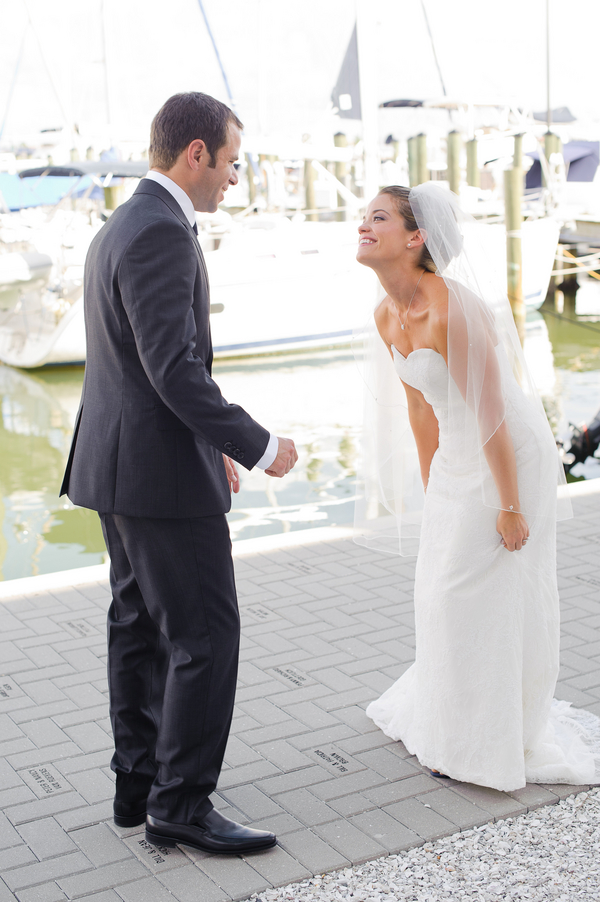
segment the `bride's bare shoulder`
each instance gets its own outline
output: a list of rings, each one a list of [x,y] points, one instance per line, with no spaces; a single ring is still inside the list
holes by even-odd
[[[444,280],[432,272],[427,280],[425,288],[428,311],[429,337],[430,346],[446,357],[447,349],[448,314],[448,288]]]
[[[387,295],[378,305],[375,310],[374,315],[375,322],[378,330],[382,335],[388,330],[391,316],[389,307],[390,303],[390,299]]]
[[[393,357],[391,347],[394,342],[394,328],[395,322],[390,309],[390,300],[387,295],[377,307],[374,314],[375,324],[378,332],[387,347],[389,352]]]
[[[443,278],[441,278],[433,273],[429,273],[424,286],[428,308],[434,320],[447,325],[448,311],[448,288]]]

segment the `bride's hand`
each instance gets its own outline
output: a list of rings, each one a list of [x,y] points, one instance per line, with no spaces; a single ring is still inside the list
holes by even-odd
[[[497,519],[497,531],[501,537],[501,543],[508,551],[521,550],[526,543],[529,537],[529,528],[523,514],[512,511],[500,510]]]

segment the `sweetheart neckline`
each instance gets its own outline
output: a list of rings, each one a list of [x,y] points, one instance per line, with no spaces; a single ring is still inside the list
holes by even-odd
[[[391,343],[391,347],[394,352],[405,361],[406,361],[414,354],[420,351],[429,351],[444,359],[442,355],[434,349],[425,347],[413,349],[406,357]]]

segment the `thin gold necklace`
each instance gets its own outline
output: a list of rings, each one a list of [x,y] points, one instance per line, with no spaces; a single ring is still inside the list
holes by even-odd
[[[424,269],[417,282],[408,305],[407,311],[403,324],[400,320],[401,329],[404,331],[411,305],[421,280],[425,272]]]

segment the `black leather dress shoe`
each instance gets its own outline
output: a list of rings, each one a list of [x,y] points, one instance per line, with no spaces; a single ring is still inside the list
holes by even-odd
[[[129,828],[144,824],[146,817],[147,798],[154,779],[150,776],[140,776],[132,773],[128,774],[117,772],[116,777],[115,795],[113,804],[114,822],[118,827]]]
[[[213,808],[205,817],[190,825],[170,823],[148,815],[146,819],[146,839],[149,843],[160,846],[173,847],[178,843],[203,851],[234,854],[246,853],[269,848],[276,844],[276,836],[272,833],[245,827],[225,817]]]
[[[120,800],[115,798],[113,805],[113,818],[116,825],[122,828],[128,828],[137,826],[143,824],[146,819],[146,799],[131,803]]]

